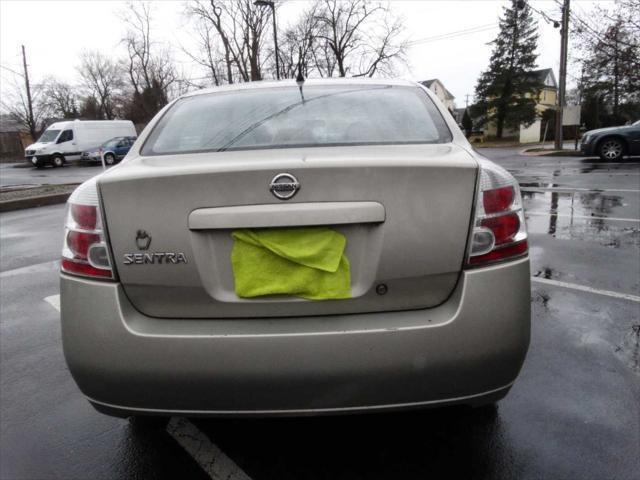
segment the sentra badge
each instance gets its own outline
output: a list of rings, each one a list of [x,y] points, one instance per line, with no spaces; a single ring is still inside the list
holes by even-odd
[[[188,263],[185,254],[181,252],[154,252],[152,253],[130,253],[124,254],[124,259],[123,263],[126,265],[141,264],[171,264]]]
[[[186,256],[183,252],[150,252],[148,253],[126,253],[123,255],[124,259],[123,261],[124,265],[157,264],[171,264],[188,263]],[[144,230],[137,230],[135,240],[135,244],[138,250],[148,250],[152,241],[152,237]]]

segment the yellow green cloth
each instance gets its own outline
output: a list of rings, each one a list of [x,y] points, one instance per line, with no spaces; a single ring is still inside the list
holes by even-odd
[[[327,227],[311,227],[313,228],[247,229],[236,230],[231,233],[234,241],[231,257],[236,293],[239,297],[248,298],[275,294],[292,295],[314,300],[351,298],[350,279],[350,265],[344,253],[346,242],[344,235]]]

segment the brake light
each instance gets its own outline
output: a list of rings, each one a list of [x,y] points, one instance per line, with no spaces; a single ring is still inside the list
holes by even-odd
[[[95,229],[97,220],[97,210],[96,206],[91,205],[87,205],[69,204],[70,212],[73,219],[80,228],[88,230],[92,230]]]
[[[527,233],[524,218],[521,197],[517,182],[507,171],[488,161],[480,160],[480,185],[476,208],[475,218],[467,266],[483,266],[497,262],[525,256],[528,251]]]
[[[86,182],[76,189],[69,199],[61,266],[62,272],[69,274],[101,279],[114,279],[105,236],[104,234],[98,202],[97,187],[93,179]]]
[[[506,210],[513,202],[515,195],[515,190],[513,186],[509,186],[488,190],[482,191],[483,204],[485,213],[495,213]]]

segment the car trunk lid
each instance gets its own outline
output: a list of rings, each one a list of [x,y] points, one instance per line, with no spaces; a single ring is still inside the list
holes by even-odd
[[[474,199],[477,163],[469,153],[456,145],[446,144],[288,149],[139,157],[103,175],[99,184],[107,228],[118,276],[130,301],[142,312],[153,317],[190,318],[272,317],[372,312],[432,307],[444,302],[454,289],[464,261]],[[286,295],[246,299],[236,296],[230,256],[233,243],[231,232],[237,228],[291,228],[325,224],[343,234],[347,240],[345,253],[351,265],[352,299],[314,301]],[[269,188],[272,179],[282,172],[294,176],[301,186],[295,197],[283,202]]]

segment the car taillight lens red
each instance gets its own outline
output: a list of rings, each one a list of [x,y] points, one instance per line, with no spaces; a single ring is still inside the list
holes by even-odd
[[[95,277],[99,278],[112,279],[112,274],[111,270],[107,270],[93,267],[89,264],[63,259],[61,265],[62,270],[66,273],[90,277]]]
[[[502,260],[512,257],[518,257],[524,254],[528,251],[528,244],[527,239],[505,247],[495,249],[483,255],[469,257],[469,264],[474,265],[480,265]]]
[[[109,260],[109,255],[103,230],[98,205],[91,205],[75,203],[69,203],[69,209],[66,226],[65,239],[62,255],[61,269],[64,273],[99,279],[113,279],[114,275]],[[97,201],[96,195],[90,198],[90,200]]]
[[[87,260],[89,247],[100,242],[100,236],[93,233],[88,233],[70,230],[67,235],[67,245],[73,253],[75,258],[80,259]]]
[[[495,262],[518,258],[526,255],[528,248],[527,235],[523,212],[522,202],[517,184],[514,178],[503,169],[489,162],[481,161],[481,169],[480,190],[477,201],[475,218],[467,266],[481,266],[490,264]]]
[[[515,195],[515,189],[511,186],[482,191],[482,195],[485,214],[490,214],[505,211],[512,205]]]
[[[73,219],[79,228],[87,230],[93,230],[96,228],[97,216],[97,208],[94,206],[84,205],[70,204],[70,209],[71,215]]]
[[[486,218],[481,221],[481,225],[489,229],[493,232],[496,246],[511,242],[519,231],[520,229],[520,221],[517,213],[509,213],[501,216]]]

